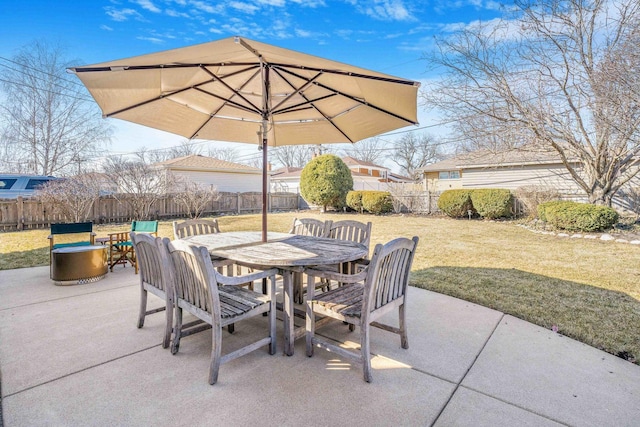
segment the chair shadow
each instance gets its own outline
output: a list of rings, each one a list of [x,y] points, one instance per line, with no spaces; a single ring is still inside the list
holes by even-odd
[[[503,312],[548,329],[553,329],[562,334],[640,365],[640,336],[637,331],[640,324],[640,300],[625,293],[513,269],[479,268],[437,266],[412,272],[410,282],[413,286],[452,296]]]

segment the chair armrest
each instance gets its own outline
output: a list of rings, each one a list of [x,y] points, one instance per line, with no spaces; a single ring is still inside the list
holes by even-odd
[[[328,279],[337,281],[341,283],[356,283],[364,281],[367,275],[367,268],[366,266],[362,269],[356,274],[345,274],[334,271],[329,270],[313,269],[306,269],[305,274],[315,277]]]
[[[267,270],[261,271],[255,273],[241,276],[227,276],[220,274],[216,272],[216,279],[218,283],[223,285],[238,286],[244,285],[255,280],[264,279],[262,278],[274,277],[278,273],[278,269],[271,269]]]

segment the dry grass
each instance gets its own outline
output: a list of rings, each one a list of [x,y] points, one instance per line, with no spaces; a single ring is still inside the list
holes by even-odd
[[[287,232],[295,216],[338,220],[347,218],[373,222],[372,246],[396,237],[417,235],[421,238],[413,267],[412,280],[413,285],[474,302],[515,316],[547,328],[557,327],[559,332],[593,346],[631,360],[640,360],[640,293],[638,261],[640,257],[640,247],[617,243],[578,239],[564,239],[552,236],[534,234],[511,223],[459,220],[431,217],[397,216],[362,216],[350,214],[322,214],[308,212],[269,214],[269,230]],[[48,229],[0,234],[0,270],[48,264]],[[220,228],[225,231],[260,229],[260,215],[218,217]],[[109,232],[126,230],[126,225],[95,226],[99,237]],[[172,237],[171,221],[161,222],[160,236]]]

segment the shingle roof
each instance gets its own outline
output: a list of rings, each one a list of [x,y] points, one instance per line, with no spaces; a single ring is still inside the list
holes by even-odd
[[[348,166],[362,166],[373,167],[381,169],[388,169],[383,166],[378,165],[371,162],[356,159],[350,156],[344,156],[346,157],[342,157],[343,162]]]
[[[484,150],[467,153],[445,160],[428,165],[421,169],[424,171],[458,170],[465,168],[533,164],[551,164],[560,163],[561,160],[557,152],[548,150],[534,149],[515,149],[499,152],[493,152]]]
[[[190,155],[168,160],[154,164],[157,166],[162,166],[173,169],[225,170],[230,170],[253,171],[260,172],[261,169],[237,163],[226,161],[211,157],[199,155]]]

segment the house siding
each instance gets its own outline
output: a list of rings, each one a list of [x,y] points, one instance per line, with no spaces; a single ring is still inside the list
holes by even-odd
[[[465,168],[461,181],[464,188],[500,188],[514,190],[524,186],[533,186],[554,188],[563,194],[577,194],[582,192],[563,165],[522,165],[522,166],[475,168]]]
[[[211,185],[216,187],[217,191],[222,192],[258,192],[262,191],[262,175],[253,173],[242,173],[210,171],[190,171],[174,170],[170,172],[175,176],[177,176],[206,186]]]

